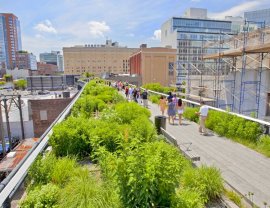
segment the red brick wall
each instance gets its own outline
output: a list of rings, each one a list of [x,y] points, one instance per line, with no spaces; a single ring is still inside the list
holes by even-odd
[[[72,98],[68,98],[64,99],[56,99],[36,100],[29,100],[29,106],[31,109],[33,122],[34,130],[34,136],[36,137],[40,137],[51,124],[66,107],[70,102],[71,102]],[[46,110],[47,112],[47,120],[41,120],[40,117],[40,111],[42,110]]]

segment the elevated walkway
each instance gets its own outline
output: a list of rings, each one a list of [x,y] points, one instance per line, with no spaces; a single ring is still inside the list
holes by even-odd
[[[270,159],[242,145],[225,138],[213,134],[209,136],[201,136],[198,131],[198,126],[196,123],[184,120],[182,126],[176,125],[170,125],[167,120],[166,129],[170,134],[174,136],[178,143],[192,142],[192,146],[191,148],[193,152],[200,156],[200,161],[195,163],[199,165],[215,166],[220,169],[223,177],[229,184],[239,191],[242,195],[246,195],[253,202],[260,207],[264,207],[264,202],[267,202],[268,206],[270,203]],[[151,119],[154,123],[154,117],[161,114],[158,106],[149,102],[149,110],[152,112]],[[179,122],[177,119],[175,123]]]

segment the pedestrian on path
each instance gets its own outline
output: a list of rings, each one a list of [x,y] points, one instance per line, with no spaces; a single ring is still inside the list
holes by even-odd
[[[164,115],[164,114],[166,107],[166,101],[164,97],[165,96],[161,96],[159,102],[159,104],[158,104],[160,108],[162,115],[163,117]]]
[[[174,121],[175,115],[176,114],[175,111],[175,105],[172,101],[172,99],[169,99],[168,102],[168,109],[167,111],[169,119],[169,124],[170,124],[174,125]]]
[[[144,92],[142,94],[143,106],[147,108],[148,108],[148,93],[145,89]]]
[[[207,118],[208,114],[208,106],[206,106],[204,101],[202,101],[200,102],[201,108],[200,106],[200,111],[196,113],[199,115],[199,120],[200,124],[199,128],[199,132],[205,136],[207,135],[207,131],[205,126],[205,122]]]
[[[179,118],[179,125],[182,125],[182,117],[184,110],[184,106],[181,98],[179,98],[177,104],[177,111]]]

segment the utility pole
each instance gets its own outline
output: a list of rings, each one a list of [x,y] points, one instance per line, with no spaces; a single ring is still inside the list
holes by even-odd
[[[7,155],[6,154],[6,142],[4,136],[4,129],[2,115],[1,101],[2,101],[0,97],[0,139],[2,142],[3,156]]]

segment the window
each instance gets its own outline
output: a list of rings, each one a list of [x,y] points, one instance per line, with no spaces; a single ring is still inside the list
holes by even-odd
[[[47,120],[47,110],[41,110],[40,113],[40,120]]]

